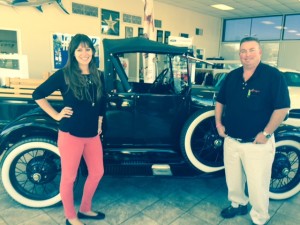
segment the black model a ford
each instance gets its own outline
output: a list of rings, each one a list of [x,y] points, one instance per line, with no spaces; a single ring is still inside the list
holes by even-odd
[[[106,89],[107,105],[102,137],[104,152],[105,173],[112,175],[135,175],[194,176],[205,173],[213,173],[223,170],[223,139],[218,136],[214,121],[214,91],[197,88],[192,85],[191,78],[194,62],[190,56],[187,48],[168,45],[141,38],[129,38],[127,39],[103,39],[104,57],[104,70]],[[59,155],[56,142],[58,128],[58,124],[37,107],[29,95],[27,98],[14,97],[0,97],[1,116],[6,118],[10,115],[21,114],[5,124],[0,117],[1,125],[5,125],[0,135],[0,154],[2,154],[1,171],[2,181],[5,189],[11,197],[21,204],[32,207],[44,207],[53,205],[60,201],[59,186],[61,172]],[[299,164],[300,152],[300,133],[299,128],[286,125],[282,125],[276,133],[276,155],[273,167],[270,189],[271,198],[278,199],[284,199],[292,196],[299,192],[300,188],[299,182],[300,178]],[[146,69],[154,71],[155,80],[149,83],[149,73]],[[147,68],[149,59],[156,63],[153,68]],[[57,107],[63,107],[59,100],[52,103]]]

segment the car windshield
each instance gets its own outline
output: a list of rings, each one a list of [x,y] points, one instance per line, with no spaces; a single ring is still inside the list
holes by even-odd
[[[179,94],[184,92],[187,88],[189,84],[189,71],[187,59],[181,55],[177,55],[173,56],[168,54],[162,54],[142,53],[139,52],[135,53],[126,53],[119,55],[119,58],[128,81],[134,92],[147,93],[149,92],[158,94],[171,93]],[[119,78],[118,72],[116,78],[116,92],[124,92],[123,88]],[[153,89],[155,82],[160,84],[155,88]],[[149,58],[151,58],[154,63],[149,64]]]

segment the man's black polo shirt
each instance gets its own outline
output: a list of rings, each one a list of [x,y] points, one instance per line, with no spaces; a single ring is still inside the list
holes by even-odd
[[[217,97],[217,101],[225,106],[224,109],[224,115],[223,122],[227,134],[232,137],[246,139],[253,138],[261,131],[263,131],[269,121],[274,110],[284,108],[290,108],[290,101],[288,89],[283,75],[275,68],[265,64],[260,63],[251,77],[247,82],[244,82],[243,75],[243,67],[238,68],[230,72],[227,76],[221,88]]]

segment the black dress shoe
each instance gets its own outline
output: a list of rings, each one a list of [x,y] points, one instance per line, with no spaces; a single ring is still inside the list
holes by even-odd
[[[98,214],[94,216],[83,214],[85,213],[78,212],[77,215],[79,219],[91,219],[100,220],[105,218],[105,214],[100,212],[95,212]]]
[[[231,206],[230,206],[226,208],[221,211],[221,216],[224,218],[232,218],[236,216],[237,215],[244,215],[248,213],[248,208],[246,204],[245,206],[239,205],[239,207],[235,208]]]

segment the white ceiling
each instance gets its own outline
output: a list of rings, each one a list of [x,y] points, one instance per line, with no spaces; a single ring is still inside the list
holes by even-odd
[[[175,6],[200,13],[226,19],[233,18],[258,17],[263,16],[280,15],[289,14],[293,14],[300,13],[300,0],[154,0],[154,1],[163,3]],[[213,4],[225,4],[234,8],[234,10],[226,11],[219,10],[209,6]]]

